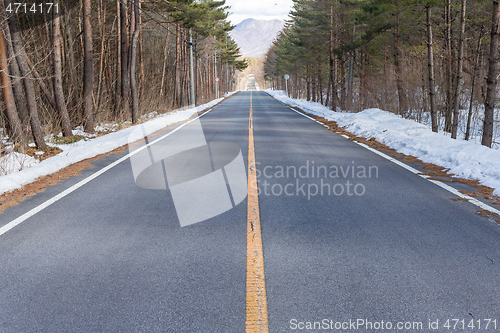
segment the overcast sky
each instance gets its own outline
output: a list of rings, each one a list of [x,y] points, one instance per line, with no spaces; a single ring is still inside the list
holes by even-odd
[[[288,14],[293,4],[293,0],[226,0],[226,5],[231,6],[230,13],[228,18],[234,26],[235,25],[248,18],[252,18],[262,20],[266,20],[279,19],[283,20],[287,19]]]

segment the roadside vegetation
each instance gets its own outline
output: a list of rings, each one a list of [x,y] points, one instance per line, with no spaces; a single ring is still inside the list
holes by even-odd
[[[93,133],[100,123],[139,122],[142,115],[154,112],[162,113],[191,105],[190,84],[190,46],[193,52],[194,97],[196,105],[202,104],[235,88],[235,73],[248,65],[240,56],[238,47],[227,33],[234,28],[227,20],[228,10],[225,1],[205,0],[144,1],[134,0],[83,0],[53,1],[60,6],[51,12],[23,13],[23,8],[15,14],[15,3],[11,0],[0,0],[0,72],[1,82],[0,111],[0,152],[10,151],[25,152],[30,144],[40,150],[48,150],[46,139],[52,134],[65,138],[74,136],[73,130],[83,128],[86,133]],[[221,80],[216,88],[215,77]],[[59,139],[67,142],[78,139]]]
[[[264,66],[266,80],[275,88],[285,90],[284,74],[289,74],[288,93],[292,98],[302,98],[329,106],[333,110],[338,110],[355,112],[374,107],[389,111],[428,124],[435,131],[447,131],[452,138],[463,138],[467,140],[474,136],[479,136],[483,145],[490,147],[499,144],[498,133],[499,113],[496,108],[498,52],[498,31],[500,8],[498,1],[484,0],[320,0],[294,0],[294,6],[287,25],[267,54]]]

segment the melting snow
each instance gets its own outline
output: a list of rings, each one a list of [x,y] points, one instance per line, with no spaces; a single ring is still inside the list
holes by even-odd
[[[378,141],[401,153],[414,156],[426,163],[432,163],[450,169],[450,172],[459,177],[471,179],[477,179],[484,185],[494,188],[496,195],[500,195],[500,150],[488,148],[471,141],[458,140],[452,139],[443,133],[435,133],[427,126],[412,120],[405,119],[392,113],[378,109],[368,109],[358,113],[347,113],[335,112],[318,103],[288,98],[283,91],[265,90],[268,94],[289,105],[298,107],[310,113],[338,123],[339,126],[356,135],[368,139],[373,137]]]

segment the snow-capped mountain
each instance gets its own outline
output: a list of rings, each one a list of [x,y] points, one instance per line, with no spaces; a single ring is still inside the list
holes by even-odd
[[[257,20],[249,18],[236,25],[236,26],[230,33],[240,48],[241,52],[244,57],[259,57],[265,55],[265,54],[278,34],[283,28],[285,23],[280,20]]]

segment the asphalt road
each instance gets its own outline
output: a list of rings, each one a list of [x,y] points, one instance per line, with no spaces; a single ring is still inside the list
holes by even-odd
[[[241,92],[228,99],[200,119],[207,142],[230,142],[239,146],[246,164],[248,152],[248,125],[251,93],[253,108],[253,130],[258,174],[260,212],[269,326],[269,332],[307,332],[334,331],[385,332],[448,331],[445,320],[457,331],[476,332],[500,330],[500,228],[475,212],[478,208],[468,203],[451,201],[451,193],[298,114],[262,92]],[[245,332],[247,236],[247,200],[213,218],[181,228],[170,190],[145,190],[135,184],[130,162],[126,160],[0,236],[0,332]],[[95,166],[8,209],[0,217],[0,227],[122,157],[124,153],[109,156],[93,162]]]

